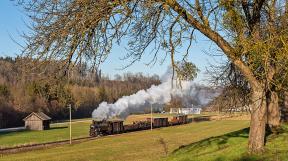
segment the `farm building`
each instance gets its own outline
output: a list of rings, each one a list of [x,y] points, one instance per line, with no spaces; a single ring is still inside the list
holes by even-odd
[[[191,114],[200,114],[202,109],[200,108],[170,108],[170,113],[173,114],[186,114],[184,115]]]
[[[23,119],[25,122],[25,128],[31,130],[45,130],[50,128],[50,122],[51,118],[42,112],[37,113],[33,112],[25,118]]]

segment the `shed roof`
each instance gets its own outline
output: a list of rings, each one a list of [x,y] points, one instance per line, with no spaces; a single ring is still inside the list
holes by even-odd
[[[26,121],[29,117],[32,117],[30,116],[34,115],[40,119],[44,121],[47,120],[51,120],[51,118],[42,112],[38,112],[38,113],[33,112],[22,120]]]

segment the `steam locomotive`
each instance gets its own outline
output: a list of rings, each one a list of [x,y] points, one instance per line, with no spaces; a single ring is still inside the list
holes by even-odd
[[[122,133],[135,131],[146,130],[151,128],[151,118],[147,118],[147,120],[145,121],[139,121],[133,122],[133,124],[124,125],[122,120],[106,120],[108,119],[100,120],[93,120],[91,125],[90,126],[90,136],[93,137],[107,135],[117,134]],[[157,128],[171,126],[185,124],[191,122],[191,119],[188,119],[187,115],[177,115],[172,118],[169,122],[167,117],[164,117],[152,118],[152,126],[153,128]]]

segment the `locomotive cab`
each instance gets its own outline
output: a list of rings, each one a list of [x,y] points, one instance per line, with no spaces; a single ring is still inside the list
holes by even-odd
[[[94,137],[97,136],[107,135],[119,133],[122,133],[124,128],[123,127],[123,121],[121,120],[93,120],[91,125],[90,126],[90,136]]]

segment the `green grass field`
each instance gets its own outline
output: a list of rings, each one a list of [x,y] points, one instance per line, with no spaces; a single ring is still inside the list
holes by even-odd
[[[16,132],[0,133],[0,147],[8,147],[21,145],[26,144],[42,143],[47,142],[57,141],[69,139],[69,132],[68,123],[62,123],[60,124],[51,124],[51,129],[43,131],[22,131]],[[88,122],[74,122],[72,125],[72,130],[73,138],[86,137],[89,135],[89,126],[91,122],[87,121]]]
[[[43,131],[22,131],[18,132],[0,133],[0,148],[9,147],[22,145],[29,144],[42,143],[56,141],[65,140],[69,139],[69,127],[68,129],[69,123],[67,122],[63,122],[65,123],[59,123],[51,124],[51,129]],[[78,119],[72,120],[72,137],[74,138],[78,138],[85,137],[89,136],[89,126],[91,123],[92,118],[87,118],[85,119]],[[145,114],[143,115],[132,115],[127,118],[124,123],[127,124],[131,124],[133,121],[146,120],[146,118],[151,116],[149,114]],[[174,115],[170,114],[153,114],[153,117],[168,117],[170,118]],[[193,116],[189,116],[192,117],[198,117],[202,115],[195,115]]]
[[[188,124],[179,126],[156,129],[131,133],[122,134],[115,136],[110,136],[104,137],[94,140],[72,145],[67,145],[56,147],[14,154],[4,155],[0,157],[0,161],[45,161],[49,160],[54,161],[88,161],[92,160],[101,161],[109,160],[138,161],[152,161],[162,159],[164,158],[170,160],[170,153],[173,161],[176,154],[172,152],[181,147],[212,137],[224,135],[230,132],[240,130],[247,127],[249,125],[249,121],[235,120],[223,120],[221,121],[211,121]],[[42,137],[52,138],[54,137],[48,135],[48,131],[43,131]],[[5,139],[0,139],[1,145]],[[85,130],[82,134],[87,133]],[[22,139],[18,138],[18,141]]]
[[[247,151],[248,137],[249,130],[248,128],[217,137],[214,137],[197,142],[193,143],[182,148],[176,150],[169,155],[169,157],[161,159],[161,161],[207,161],[288,161],[288,125],[283,125],[283,131],[278,135],[269,135],[267,140],[266,149],[264,153],[258,156],[254,155],[248,155]]]
[[[0,155],[0,161],[12,161],[16,160],[23,161],[46,161],[50,160],[57,161],[88,161],[92,160],[101,161],[109,160],[138,161],[152,161],[156,160],[163,161],[224,161],[248,161],[256,160],[254,161],[271,160],[288,161],[288,125],[283,125],[283,132],[279,135],[269,135],[265,153],[259,156],[251,156],[247,154],[248,131],[249,121],[239,120],[233,118],[229,120],[211,121],[188,124],[179,126],[156,129],[152,131],[148,130],[111,136],[102,137],[95,140],[69,145],[64,145],[14,154]],[[28,144],[49,142],[69,139],[69,133],[68,122],[57,124],[52,124],[50,130],[42,131],[27,131],[4,133],[0,133],[0,147],[8,147]],[[72,127],[73,138],[88,137],[89,126],[91,122],[90,118],[87,119],[73,120]],[[125,122],[126,125],[138,120],[144,120],[151,115],[148,114],[144,115],[131,115]],[[154,114],[154,117],[167,117],[171,118],[174,115],[166,114]],[[203,115],[195,115],[189,117],[198,117]],[[212,114],[204,114],[206,116]]]

